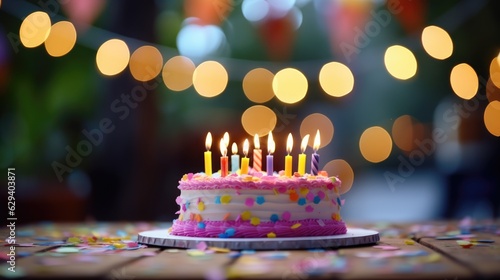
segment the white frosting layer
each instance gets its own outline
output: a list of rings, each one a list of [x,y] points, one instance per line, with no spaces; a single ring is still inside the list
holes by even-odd
[[[328,219],[334,219],[340,210],[340,200],[336,188],[330,190],[326,188],[319,188],[300,190],[289,190],[283,194],[271,189],[227,189],[181,190],[181,194],[177,201],[181,207],[179,220],[185,220],[192,219],[198,215],[205,221],[220,221],[224,220],[228,221],[249,218],[247,217],[258,218],[261,222],[270,221],[273,214],[281,220]]]

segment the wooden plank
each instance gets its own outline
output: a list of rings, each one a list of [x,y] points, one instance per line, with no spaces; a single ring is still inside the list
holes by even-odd
[[[433,238],[421,238],[420,242],[425,245],[456,261],[460,264],[481,276],[491,278],[500,276],[500,236],[486,233],[476,233],[476,236],[472,239],[481,240],[491,240],[495,243],[479,243],[469,248],[465,248],[459,245],[456,240],[440,240]]]

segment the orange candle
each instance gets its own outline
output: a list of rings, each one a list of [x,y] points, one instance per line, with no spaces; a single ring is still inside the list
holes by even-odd
[[[247,156],[249,148],[249,143],[248,139],[245,139],[243,146],[243,152],[244,156],[241,160],[241,169],[240,173],[243,174],[248,174],[249,163],[249,159]]]
[[[221,173],[221,177],[226,177],[228,174],[228,165],[227,148],[226,143],[224,139],[221,139],[220,144],[221,157],[220,159]]]

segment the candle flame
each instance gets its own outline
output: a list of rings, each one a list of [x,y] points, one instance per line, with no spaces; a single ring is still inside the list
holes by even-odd
[[[225,141],[223,137],[220,141],[220,148],[221,154],[224,158],[226,156],[227,152],[227,146]]]
[[[212,141],[212,136],[210,132],[209,131],[206,137],[206,141],[205,143],[207,151],[209,151],[211,149]]]
[[[233,154],[237,154],[238,152],[238,148],[236,143],[234,142],[233,141],[232,148],[232,152]]]
[[[308,133],[307,136],[306,134],[302,140],[301,145],[301,152],[304,153],[307,147],[309,140],[310,136]]]
[[[244,143],[243,144],[243,153],[245,157],[247,156],[249,148],[249,143],[248,139],[245,139]]]
[[[229,145],[229,136],[228,132],[225,132],[223,136],[223,139],[225,143],[226,149]]]
[[[319,149],[320,145],[320,133],[318,128],[314,141],[313,148],[315,152]]]
[[[288,154],[290,154],[292,150],[293,146],[293,138],[291,133],[290,132],[287,139],[287,143],[286,148]]]
[[[256,149],[260,149],[260,145],[259,136],[260,135],[256,134],[254,136],[254,148]]]
[[[270,154],[274,153],[275,149],[275,143],[273,139],[272,132],[269,132],[268,137],[268,144],[267,142],[268,149],[268,153]]]

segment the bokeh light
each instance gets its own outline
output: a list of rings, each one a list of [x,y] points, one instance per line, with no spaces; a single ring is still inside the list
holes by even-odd
[[[500,101],[495,100],[495,101],[490,102],[485,109],[484,116],[484,122],[487,129],[492,135],[499,137],[500,135]]]
[[[389,134],[384,128],[378,126],[374,126],[365,130],[362,134],[360,138],[359,145],[361,153],[366,160],[373,163],[377,163],[383,161],[388,158],[391,152],[392,148],[392,142],[391,138]]]
[[[193,84],[195,89],[201,96],[208,97],[214,97],[222,93],[225,89],[227,85],[228,81],[228,74],[225,68],[219,63],[215,61],[206,61],[197,66],[193,74]]]
[[[428,26],[423,30],[421,38],[422,44],[426,52],[432,57],[436,59],[443,60],[451,56],[453,52],[453,43],[451,38],[447,32],[443,29],[437,26]]]
[[[417,71],[417,62],[415,57],[413,53],[408,49],[399,45],[395,45],[388,48],[385,53],[384,58],[385,67],[390,74],[394,77],[401,80],[406,80],[413,77]]]
[[[321,86],[326,93],[332,96],[337,97],[341,97],[349,93],[353,90],[354,84],[354,77],[350,69],[345,65],[341,63],[337,62],[331,62],[324,65],[321,69],[319,75],[319,81]]]
[[[308,134],[310,135],[308,146],[313,147],[314,138],[319,128],[320,134],[320,148],[328,145],[332,141],[334,133],[334,128],[333,124],[330,119],[326,116],[320,113],[314,113],[307,116],[301,123],[300,128],[300,132],[301,138]]]
[[[478,91],[479,83],[478,77],[476,73],[472,67],[465,63],[460,64],[455,66],[452,70],[450,76],[450,80],[451,86],[456,95],[464,99],[468,100],[474,97]]]
[[[30,14],[25,18],[21,24],[19,32],[20,40],[23,45],[27,48],[33,48],[39,46],[44,43],[49,35],[51,28],[51,21],[49,16],[46,12],[38,11]]]
[[[125,42],[119,39],[110,39],[101,45],[98,50],[96,56],[96,60],[97,66],[100,72],[105,75],[110,76],[116,75],[124,70],[127,66],[129,62],[130,56],[129,48]]]
[[[176,91],[180,91],[184,90],[188,88],[192,85],[193,79],[193,74],[195,69],[195,65],[192,60],[187,57],[183,56],[174,56],[166,62],[163,68],[162,75],[163,81],[166,86],[171,90]]]
[[[74,26],[71,22],[65,21],[60,21],[51,26],[51,30],[49,35],[45,41],[45,47],[48,54],[54,57],[60,57],[70,52],[73,48],[76,42],[77,36],[76,30]]]
[[[219,51],[223,50],[226,45],[226,38],[224,33],[220,27],[215,25],[202,25],[187,23],[185,23],[179,32],[176,39],[176,44],[180,54],[190,57],[195,57],[199,58],[217,54]]]
[[[158,49],[152,46],[141,46],[132,53],[130,60],[129,67],[132,75],[136,80],[141,81],[148,81],[153,79],[158,76],[162,69],[163,63],[163,58],[161,54]]]
[[[308,86],[307,78],[305,77],[303,73],[296,69],[292,68],[286,68],[279,71],[274,77],[272,85],[273,90],[277,98],[281,101],[288,104],[293,104],[298,102],[302,100],[305,96],[307,92]]]
[[[327,163],[322,170],[327,171],[329,176],[337,176],[341,181],[341,185],[339,191],[340,194],[344,194],[350,190],[353,184],[354,178],[354,173],[352,168],[349,163],[342,159],[336,159]]]
[[[424,125],[419,122],[410,115],[402,115],[395,120],[393,124],[391,132],[394,143],[397,147],[403,151],[409,152],[416,148],[415,140],[420,139],[424,137],[425,129]]]
[[[266,69],[262,68],[256,68],[247,73],[244,78],[242,84],[243,90],[248,99],[253,102],[258,103],[263,103],[268,101],[272,99],[274,95],[272,85],[274,76],[273,73]]]
[[[269,3],[265,0],[244,0],[241,7],[242,7],[242,13],[245,18],[246,19],[251,22],[258,22],[266,18],[268,15],[270,11],[270,7]]]
[[[249,135],[253,135],[257,134],[261,137],[267,135],[270,131],[274,130],[277,123],[277,117],[275,113],[269,108],[265,106],[261,105],[254,105],[243,112],[241,119],[242,126]]]
[[[500,101],[500,88],[498,88],[492,81],[490,77],[487,82],[486,89],[486,96],[489,102],[496,100]]]
[[[497,56],[493,58],[490,64],[490,78],[495,85],[496,87],[500,88],[500,61],[498,57],[499,56]]]

